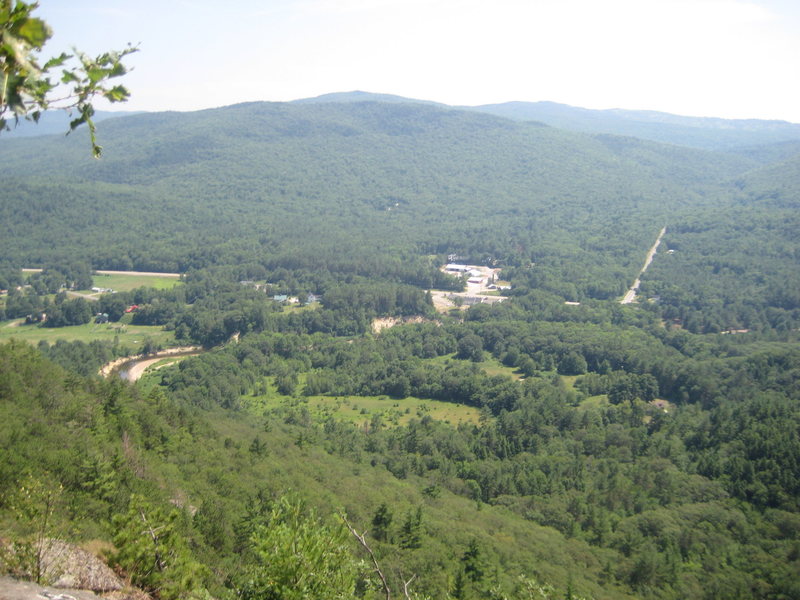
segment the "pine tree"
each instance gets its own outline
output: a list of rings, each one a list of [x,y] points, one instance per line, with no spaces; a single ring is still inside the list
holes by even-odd
[[[400,547],[408,549],[413,549],[420,548],[422,544],[422,508],[418,507],[416,511],[410,510],[407,514],[406,519],[401,527],[400,540]]]
[[[372,520],[372,534],[375,539],[384,542],[389,541],[389,530],[393,517],[393,516],[386,503],[382,503],[378,508]]]

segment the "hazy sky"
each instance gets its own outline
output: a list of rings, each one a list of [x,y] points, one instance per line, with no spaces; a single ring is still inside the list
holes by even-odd
[[[339,91],[363,90],[462,105],[547,100],[591,108],[651,109],[685,115],[777,119],[800,123],[800,0],[180,0],[42,0],[38,14],[56,30],[47,55],[73,45],[91,54],[139,42],[141,51],[128,60],[136,68],[125,80],[133,95],[125,110],[191,110],[257,100],[283,101]]]

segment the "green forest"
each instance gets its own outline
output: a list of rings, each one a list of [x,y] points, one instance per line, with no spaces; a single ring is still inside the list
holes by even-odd
[[[582,133],[476,112],[411,102],[252,103],[190,113],[150,113],[102,121],[103,159],[91,160],[81,135],[10,139],[0,147],[5,172],[0,207],[5,232],[0,242],[0,346],[0,568],[10,575],[47,582],[38,545],[46,538],[102,550],[102,559],[151,598],[284,599],[318,598],[543,599],[782,599],[800,598],[800,156],[777,144],[712,151],[608,134]],[[434,304],[432,291],[461,294],[467,279],[441,270],[453,262],[499,269],[505,301],[443,308]],[[97,374],[107,362],[168,347],[203,347],[197,354],[147,371],[136,383]],[[182,274],[177,285],[96,292],[99,269]],[[151,327],[162,335],[135,346],[120,335],[89,340],[88,322],[107,328]],[[662,227],[666,230],[651,265],[640,271]],[[633,303],[619,302],[638,276],[642,280]],[[83,327],[85,339],[46,337]]]

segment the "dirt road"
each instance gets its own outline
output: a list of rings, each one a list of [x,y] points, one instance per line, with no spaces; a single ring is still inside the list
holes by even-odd
[[[640,279],[652,262],[663,237],[666,232],[666,226],[661,230],[657,239],[649,251],[644,264],[636,279],[630,289],[626,293],[620,302],[622,304],[630,304],[635,300],[641,282]]]
[[[159,361],[164,360],[162,356],[158,358],[155,358],[144,360],[137,362],[127,370],[127,375],[126,379],[131,382],[138,381],[147,369]],[[163,364],[155,369],[177,362],[181,358],[177,358],[174,360]],[[194,354],[186,354],[182,356],[189,356]]]
[[[99,301],[100,293],[87,294],[79,292],[73,291],[67,291],[66,293],[68,297],[75,298],[82,298],[89,301]]]

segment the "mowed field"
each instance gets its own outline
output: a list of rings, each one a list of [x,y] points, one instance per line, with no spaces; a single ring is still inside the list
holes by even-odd
[[[95,274],[93,277],[93,283],[95,287],[110,289],[117,291],[129,291],[141,287],[151,287],[157,289],[170,289],[183,283],[178,276],[157,275],[132,273],[130,274]]]
[[[112,341],[116,338],[119,344],[135,348],[142,345],[146,339],[150,339],[156,344],[164,347],[175,345],[173,332],[165,331],[159,326],[130,325],[131,315],[125,315],[118,323],[97,324],[93,321],[85,325],[55,328],[40,327],[36,325],[24,325],[24,318],[0,322],[0,343],[12,338],[36,344],[43,340],[51,344],[60,340],[90,342],[94,340]],[[93,279],[93,286],[123,292],[142,287],[150,287],[158,289],[169,289],[183,284],[177,274],[132,273],[94,274]],[[89,290],[81,290],[79,294],[96,298],[102,295]]]
[[[378,415],[382,426],[405,425],[413,419],[420,419],[426,416],[455,426],[461,423],[478,424],[480,420],[480,410],[474,407],[439,401],[409,397],[402,399],[396,399],[385,396],[362,397],[358,396],[343,396],[335,397],[325,396],[293,397],[281,396],[271,389],[269,393],[259,396],[244,396],[241,401],[253,412],[262,412],[281,406],[289,406],[301,411],[305,408],[314,420],[324,420],[330,417],[340,421],[350,422],[359,426],[368,427]]]
[[[24,324],[24,319],[16,319],[11,321],[0,322],[0,344],[12,338],[30,343],[35,345],[44,340],[52,344],[60,340],[90,342],[94,340],[100,340],[112,342],[117,338],[119,344],[134,349],[141,346],[148,337],[157,345],[168,346],[175,344],[173,331],[164,331],[161,326],[149,326],[118,323],[96,324],[92,322],[82,325],[57,328],[50,328]]]

